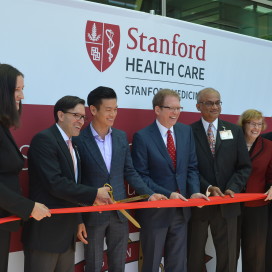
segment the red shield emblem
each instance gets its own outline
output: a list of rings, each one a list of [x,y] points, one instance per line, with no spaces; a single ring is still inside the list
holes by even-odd
[[[100,72],[104,72],[108,68],[109,68],[114,61],[118,53],[120,42],[120,29],[118,25],[109,24],[98,22],[92,21],[88,21],[86,25],[85,39],[86,43],[87,50],[90,58],[94,65]]]

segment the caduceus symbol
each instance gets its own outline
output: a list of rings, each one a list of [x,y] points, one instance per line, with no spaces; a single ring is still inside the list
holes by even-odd
[[[107,50],[107,52],[109,56],[109,61],[110,63],[113,56],[112,51],[112,50],[115,46],[115,45],[112,38],[113,38],[114,34],[114,32],[110,29],[106,29],[106,34],[109,40],[109,46]]]

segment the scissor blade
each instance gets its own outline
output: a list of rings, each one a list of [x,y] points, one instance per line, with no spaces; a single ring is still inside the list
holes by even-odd
[[[138,228],[141,228],[140,224],[125,210],[119,210],[132,224]]]
[[[133,197],[120,200],[114,202],[117,203],[125,203],[132,202],[145,199],[149,198],[150,196],[146,194],[147,195],[142,195]]]

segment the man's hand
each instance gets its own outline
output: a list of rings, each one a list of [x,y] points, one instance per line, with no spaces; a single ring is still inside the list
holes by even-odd
[[[267,196],[264,201],[272,200],[272,185],[269,190],[264,194],[267,195]]]
[[[231,198],[234,198],[234,194],[236,194],[231,190],[229,189],[225,191],[225,195],[230,195]]]
[[[87,236],[86,228],[84,223],[82,223],[78,225],[78,229],[77,234],[78,239],[84,243],[84,244],[88,244],[88,241],[86,240]]]
[[[39,221],[45,217],[51,217],[51,214],[48,208],[43,204],[36,202],[35,203],[35,204],[31,214],[32,217],[38,221]]]
[[[149,201],[166,200],[169,199],[165,196],[161,194],[156,194],[156,193],[152,195],[151,195],[148,200]]]
[[[221,191],[219,187],[214,186],[210,186],[208,189],[208,192],[210,192],[210,196],[219,196],[223,197],[225,196]]]
[[[205,199],[206,201],[210,201],[210,199],[206,196],[203,194],[199,193],[196,193],[192,194],[190,198],[192,199],[201,198]],[[197,206],[198,208],[202,208],[204,206]]]
[[[190,198],[192,199],[201,198],[205,199],[206,201],[210,201],[210,199],[208,197],[201,193],[195,193],[193,194],[192,194]]]
[[[184,201],[189,201],[179,193],[175,192],[172,192],[170,196],[170,199],[180,199]]]
[[[100,205],[113,204],[113,202],[108,192],[110,191],[110,188],[108,187],[100,187],[102,188],[98,188],[98,190],[96,198],[94,202],[94,205]]]

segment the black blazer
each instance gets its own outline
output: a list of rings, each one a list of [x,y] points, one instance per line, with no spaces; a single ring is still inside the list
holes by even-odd
[[[30,215],[32,211],[34,206],[34,202],[22,196],[18,176],[24,164],[23,158],[8,128],[6,128],[0,125],[0,217],[6,217],[15,214],[24,219],[27,220]],[[15,231],[20,227],[20,222],[18,221],[0,225],[0,229],[5,230],[11,231]]]
[[[206,133],[201,120],[196,122],[191,125],[194,133],[200,176],[200,181],[202,193],[205,193],[209,185],[218,186],[222,192],[229,189],[236,193],[240,193],[244,190],[246,183],[251,171],[251,161],[247,150],[243,132],[240,127],[231,123],[218,119],[218,128],[216,140],[215,154],[214,158],[210,149]],[[240,204],[234,204],[220,205],[222,216],[226,218],[228,217],[237,216],[240,212]],[[196,208],[193,209],[192,218],[208,219],[213,216],[209,208],[211,207],[203,207],[202,209]],[[219,131],[225,130],[231,130],[234,139],[224,140],[220,139]]]
[[[83,202],[92,205],[96,197],[97,189],[80,184],[76,184],[72,159],[67,145],[57,127],[55,125],[37,134],[32,140],[30,146],[28,155],[29,165],[29,179],[30,199],[43,203],[49,208],[64,208],[77,206]],[[78,214],[63,214],[59,215],[54,215],[50,218],[46,218],[41,221],[31,220],[25,225],[23,233],[23,243],[26,248],[59,253],[65,252],[70,245],[74,245],[78,222]],[[78,165],[78,170],[79,174],[78,183],[80,183],[80,159],[76,150]]]

